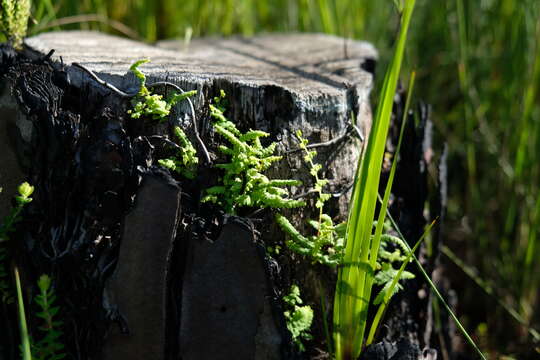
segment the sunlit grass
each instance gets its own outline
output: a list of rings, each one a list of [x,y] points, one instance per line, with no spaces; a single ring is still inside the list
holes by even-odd
[[[395,52],[385,78],[381,92],[381,96],[364,153],[359,162],[356,173],[351,201],[349,207],[349,217],[347,223],[345,252],[342,266],[339,268],[335,294],[333,319],[334,325],[334,347],[336,360],[350,360],[357,359],[363,347],[369,307],[374,280],[374,275],[383,227],[395,170],[394,165],[389,178],[379,216],[375,215],[383,156],[392,112],[393,102],[403,61],[408,29],[416,0],[405,0],[400,33],[396,46]],[[373,223],[377,219],[376,232],[372,234]]]

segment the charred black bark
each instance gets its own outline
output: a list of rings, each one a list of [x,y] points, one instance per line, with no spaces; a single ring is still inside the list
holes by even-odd
[[[157,171],[152,167],[154,147],[150,139],[137,130],[145,126],[126,126],[126,100],[98,91],[89,82],[80,87],[71,86],[67,73],[61,65],[49,62],[47,58],[31,61],[5,47],[1,52],[1,69],[3,77],[11,83],[12,92],[21,110],[32,123],[31,139],[18,139],[28,181],[35,186],[34,200],[27,208],[15,258],[23,270],[26,288],[30,296],[35,289],[33,285],[41,273],[51,274],[62,311],[61,316],[64,321],[64,338],[69,358],[84,359],[98,358],[109,327],[114,322],[119,322],[127,329],[114,303],[104,301],[104,286],[116,265],[125,215],[132,206],[142,175]],[[6,359],[13,358],[18,341],[8,337],[4,346]],[[10,309],[4,308],[4,315],[13,330],[18,325],[6,316]],[[32,317],[33,311],[29,305],[29,323],[34,324],[39,320]],[[138,122],[134,119],[128,119],[132,125]]]

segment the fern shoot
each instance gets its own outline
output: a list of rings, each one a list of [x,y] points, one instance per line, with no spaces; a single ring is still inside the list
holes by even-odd
[[[133,100],[133,109],[128,110],[128,114],[130,114],[132,118],[137,119],[141,117],[149,117],[155,120],[163,121],[170,113],[173,106],[179,102],[187,98],[196,94],[196,90],[175,94],[167,100],[164,100],[162,95],[156,94],[152,94],[146,85],[146,76],[138,67],[150,61],[148,59],[144,59],[135,62],[130,68],[130,70],[140,82],[140,88],[138,94]]]
[[[381,237],[381,245],[378,256],[377,268],[374,279],[374,283],[383,287],[374,300],[375,305],[380,304],[385,298],[389,299],[404,287],[398,282],[413,279],[415,275],[405,270],[400,271],[399,267],[405,262],[410,261],[409,252],[405,243],[400,238],[384,233]],[[396,276],[399,276],[395,286],[391,286]],[[394,244],[392,252],[389,250]],[[399,268],[393,267],[395,263]]]
[[[288,180],[270,179],[263,173],[283,157],[273,155],[277,145],[273,143],[266,147],[262,145],[261,138],[269,136],[268,133],[258,130],[250,130],[245,133],[240,132],[233,123],[224,116],[224,108],[222,102],[225,94],[222,90],[221,96],[215,99],[216,105],[210,105],[210,114],[214,120],[213,126],[216,132],[228,141],[229,146],[221,145],[218,150],[225,155],[229,161],[215,166],[225,171],[220,184],[206,190],[207,195],[201,201],[210,202],[218,204],[229,214],[236,214],[238,208],[243,207],[270,208],[292,208],[306,205],[303,201],[290,199],[287,186],[297,186],[302,183],[297,180]]]
[[[177,126],[174,128],[174,132],[179,143],[180,148],[174,157],[158,160],[158,163],[172,171],[174,171],[188,179],[194,179],[196,174],[198,161],[196,149],[194,147],[187,137],[187,136],[181,128]]]
[[[0,225],[0,298],[2,302],[8,304],[13,303],[15,299],[8,270],[9,254],[6,246],[10,233],[15,232],[15,226],[21,219],[20,215],[25,205],[31,202],[32,200],[31,196],[35,188],[26,182],[23,182],[18,188],[18,195],[15,197],[16,205],[6,217]],[[0,187],[0,192],[3,190]]]
[[[287,328],[291,335],[294,344],[296,345],[300,352],[305,352],[305,346],[303,341],[308,341],[312,339],[312,335],[309,333],[313,319],[313,309],[308,305],[302,305],[303,302],[300,296],[300,288],[296,285],[292,285],[289,294],[283,297],[284,302],[287,310],[284,312]]]
[[[316,151],[307,149],[308,140],[303,137],[302,132],[299,130],[295,133],[300,144],[300,148],[305,152],[304,159],[310,169],[310,175],[314,178],[315,182],[314,189],[317,195],[315,207],[319,210],[318,221],[310,220],[309,223],[315,231],[315,235],[304,237],[282,214],[276,214],[276,220],[281,229],[290,236],[286,243],[289,249],[303,256],[310,258],[314,263],[318,263],[334,267],[340,264],[344,245],[344,224],[335,225],[331,217],[323,212],[324,203],[329,200],[331,194],[323,193],[323,188],[329,181],[318,176],[322,166],[314,162],[314,158],[317,154]]]
[[[35,360],[59,360],[66,357],[66,353],[63,352],[65,346],[61,341],[63,334],[61,329],[63,322],[56,319],[60,307],[55,305],[56,300],[56,296],[51,285],[52,282],[50,277],[42,274],[38,281],[38,285],[40,292],[35,298],[35,302],[40,309],[35,315],[42,320],[42,324],[38,329],[42,335],[41,340],[32,345],[32,351]]]
[[[15,232],[15,226],[21,219],[20,214],[25,206],[32,201],[31,196],[35,188],[26,182],[18,186],[18,195],[15,197],[16,205],[0,226],[0,289],[3,303],[11,303],[15,297],[12,293],[12,288],[7,270],[8,254],[5,245],[9,238],[10,233]],[[17,266],[13,266],[13,276],[15,283],[16,294],[21,342],[22,359],[27,360],[31,360],[32,358],[30,347],[29,335],[26,321],[26,317],[20,278]]]

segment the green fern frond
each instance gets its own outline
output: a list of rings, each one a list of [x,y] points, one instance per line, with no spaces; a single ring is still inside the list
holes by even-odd
[[[300,147],[305,153],[304,159],[310,168],[310,173],[315,180],[314,190],[317,194],[315,206],[319,211],[319,216],[317,220],[308,220],[308,222],[316,231],[316,235],[306,237],[300,234],[288,220],[281,215],[276,215],[276,220],[278,224],[289,237],[286,244],[289,249],[303,256],[309,257],[314,263],[318,263],[334,267],[340,264],[344,245],[344,237],[343,224],[339,228],[335,226],[331,217],[323,212],[323,208],[326,201],[330,200],[330,194],[323,193],[323,187],[327,184],[328,180],[319,177],[319,172],[322,168],[322,166],[313,162],[314,157],[317,155],[317,151],[312,151],[307,149],[308,140],[302,137],[302,133],[299,129],[296,134]]]
[[[300,291],[298,285],[292,285],[289,294],[284,296],[283,300],[286,306],[286,310],[284,312],[287,328],[291,335],[294,344],[298,347],[299,351],[304,352],[305,347],[302,341],[311,340],[313,335],[309,334],[313,319],[313,309],[308,305],[300,306],[303,302],[300,296]]]
[[[158,160],[158,163],[162,166],[172,171],[174,171],[188,179],[194,179],[196,175],[198,161],[196,149],[194,147],[187,137],[187,136],[181,128],[177,126],[174,129],[174,133],[178,141],[180,148],[175,157]]]
[[[393,287],[391,285],[395,278],[399,276],[398,281],[403,281],[409,280],[415,278],[414,274],[405,270],[400,272],[399,267],[403,262],[407,260],[409,252],[403,240],[388,234],[382,234],[381,239],[380,248],[377,265],[378,269],[374,277],[374,283],[377,285],[382,286],[382,288],[375,298],[374,303],[376,305],[380,304],[385,298],[389,300],[393,296],[404,288],[399,282]],[[391,244],[395,244],[397,247],[391,252],[387,250]],[[397,263],[398,269],[394,268],[394,263]],[[392,293],[388,294],[391,288]]]
[[[342,251],[344,246],[343,238],[337,237],[335,232],[333,223],[330,217],[326,215],[325,222],[320,223],[315,221],[311,221],[311,225],[318,230],[318,236],[311,236],[307,237],[301,234],[290,222],[287,218],[280,214],[276,214],[276,221],[279,226],[289,237],[286,243],[287,247],[294,252],[310,258],[314,263],[318,263],[334,267],[340,264]]]
[[[399,247],[404,254],[408,253],[408,248],[404,241],[398,237],[388,234],[383,234],[381,237],[381,243],[387,244],[388,243],[392,243],[399,246]]]
[[[57,316],[60,308],[55,305],[56,301],[56,296],[52,287],[52,281],[50,277],[46,275],[42,275],[38,281],[38,285],[40,292],[35,298],[35,302],[40,309],[35,315],[42,320],[42,324],[38,328],[42,336],[41,340],[33,345],[33,349],[34,359],[38,360],[63,359],[68,355],[62,351],[65,347],[61,340],[63,336],[61,328],[64,325],[62,321],[57,320]]]
[[[137,119],[145,116],[150,117],[153,119],[162,121],[169,115],[172,108],[178,102],[196,94],[196,90],[173,95],[168,101],[164,100],[162,95],[152,94],[146,85],[146,75],[138,67],[150,61],[147,59],[143,59],[137,61],[130,66],[130,70],[139,81],[140,83],[140,88],[137,96],[132,101],[133,109],[128,110],[128,114],[130,114],[132,118]]]
[[[289,193],[286,187],[300,185],[300,181],[292,180],[270,179],[262,173],[283,157],[273,155],[277,144],[272,144],[267,147],[262,146],[260,139],[269,136],[268,133],[258,130],[250,130],[243,134],[237,129],[235,124],[226,118],[224,114],[224,91],[219,97],[215,98],[215,105],[210,105],[210,113],[214,121],[214,128],[217,134],[221,135],[229,144],[219,146],[219,151],[228,157],[228,162],[216,165],[215,167],[223,170],[224,174],[219,185],[206,190],[207,195],[201,201],[215,203],[223,207],[227,213],[235,214],[238,207],[279,208],[290,208],[304,206],[304,202],[300,200],[293,200],[288,197]]]
[[[398,283],[392,289],[392,281],[388,281],[390,282],[385,283],[382,289],[377,293],[376,297],[373,302],[374,305],[378,305],[382,303],[383,302],[385,298],[390,298],[389,299],[403,289],[402,285]],[[392,291],[392,293],[388,295],[389,291]]]

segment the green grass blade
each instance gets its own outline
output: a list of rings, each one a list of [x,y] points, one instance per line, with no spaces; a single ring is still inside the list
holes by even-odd
[[[419,261],[415,255],[413,254],[412,258],[413,260],[431,288],[433,292],[442,304],[454,321],[456,325],[469,344],[474,348],[477,353],[482,359],[487,360],[487,359],[466,330],[450,307],[444,299],[430,277],[424,269]],[[407,246],[410,253],[412,250],[406,241],[397,224],[394,220],[389,211],[388,210],[387,215],[396,231]],[[379,198],[380,202],[382,200]]]
[[[32,357],[30,347],[30,341],[27,326],[24,304],[24,299],[23,299],[21,283],[18,268],[14,266],[14,275],[16,284],[17,296],[18,309],[19,317],[19,325],[20,331],[23,360],[32,360]]]
[[[443,245],[440,251],[447,257],[468,276],[483,290],[489,295],[513,318],[526,329],[529,334],[531,335],[535,342],[540,342],[540,334],[536,329],[532,328],[519,312],[506,303],[501,296],[497,296],[491,284],[487,282],[477,275],[477,271],[466,264],[449,248],[447,246]]]
[[[357,169],[353,191],[346,234],[346,246],[343,265],[339,270],[334,303],[334,336],[336,355],[336,360],[343,360],[356,359],[361,352],[366,324],[369,299],[366,295],[370,294],[373,277],[373,266],[366,268],[366,263],[376,261],[377,252],[370,254],[372,224],[375,217],[375,213],[382,162],[393,105],[393,100],[397,85],[403,59],[409,25],[416,0],[407,0],[405,5],[401,20],[401,29],[393,58],[385,78],[377,111],[367,144],[366,152],[360,161]]]
[[[375,269],[381,237],[386,213],[397,166],[397,159],[398,159],[401,146],[409,108],[414,86],[415,75],[414,71],[411,75],[407,97],[402,120],[398,142],[395,153],[390,172],[384,195],[382,205],[380,210],[374,237],[373,238],[370,251],[370,266]],[[370,300],[373,283],[373,277],[367,277],[366,282],[364,297],[365,298]],[[371,343],[368,336],[367,344]]]

